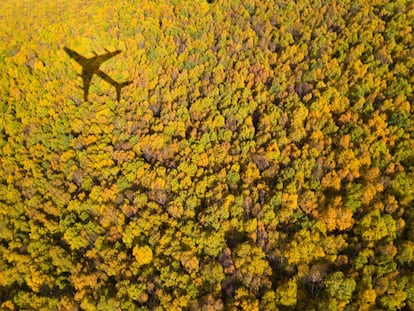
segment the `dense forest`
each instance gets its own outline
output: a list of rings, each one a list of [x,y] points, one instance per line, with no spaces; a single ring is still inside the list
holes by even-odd
[[[0,6],[0,310],[247,310],[414,310],[414,96],[414,1],[406,0],[276,0],[112,0],[36,0],[2,0]],[[99,77],[93,77],[87,101],[83,99],[81,67],[65,53],[65,46],[86,57],[118,50],[123,52],[102,65],[101,70],[117,81],[131,81],[117,102],[114,88]]]

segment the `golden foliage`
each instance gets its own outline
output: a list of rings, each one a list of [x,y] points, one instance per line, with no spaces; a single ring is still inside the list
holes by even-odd
[[[414,306],[412,266],[414,179],[412,26],[414,7],[412,1],[247,1],[147,1],[50,1],[0,0],[0,274],[1,308],[7,310],[184,310],[273,310],[290,308],[299,310],[372,309],[395,310]],[[101,70],[117,81],[134,81],[124,90],[118,103],[114,88],[93,77],[88,101],[83,100],[81,69],[63,50],[66,45],[87,58],[119,50],[124,52],[102,64]]]

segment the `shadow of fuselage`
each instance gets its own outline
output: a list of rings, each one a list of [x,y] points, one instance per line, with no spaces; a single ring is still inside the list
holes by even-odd
[[[69,47],[64,47],[65,52],[73,59],[77,62],[82,66],[82,72],[80,75],[83,81],[84,100],[87,101],[90,85],[94,74],[95,74],[116,88],[117,100],[119,103],[122,88],[132,83],[132,81],[128,81],[120,83],[116,81],[99,69],[102,63],[117,55],[122,52],[119,50],[112,52],[107,51],[106,54],[99,55],[95,53],[95,57],[87,58],[68,48]]]

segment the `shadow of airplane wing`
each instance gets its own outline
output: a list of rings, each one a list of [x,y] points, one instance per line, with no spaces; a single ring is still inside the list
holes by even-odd
[[[119,83],[113,79],[105,73],[100,70],[97,70],[95,73],[101,78],[105,81],[112,85],[116,88],[117,99],[118,103],[120,101],[121,93],[122,88],[132,83],[132,81],[122,82],[124,83]]]
[[[121,93],[122,88],[131,84],[132,84],[133,81],[125,81],[127,82],[119,83],[118,82],[116,89],[117,99],[118,103],[120,101]]]
[[[100,64],[104,62],[121,53],[122,52],[121,50],[117,50],[113,52],[109,52],[105,54],[96,56],[94,59]]]
[[[83,66],[84,64],[87,59],[88,58],[84,57],[73,50],[70,49],[66,47],[64,47],[65,52],[73,59]]]
[[[98,69],[95,73],[97,75],[105,81],[114,86],[115,87],[117,86],[118,82],[117,82],[105,73],[102,71]]]

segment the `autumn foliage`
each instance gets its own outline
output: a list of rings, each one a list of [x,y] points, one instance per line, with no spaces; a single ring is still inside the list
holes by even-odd
[[[414,149],[413,94],[414,52],[413,47],[414,1],[349,1],[191,0],[38,1],[2,0],[0,8],[0,310],[414,310]],[[114,87],[95,77],[91,84],[88,101],[84,101],[79,66],[62,50],[65,45],[86,57],[117,50],[124,51],[100,68],[116,81],[134,81],[122,91],[122,99],[117,103]]]

